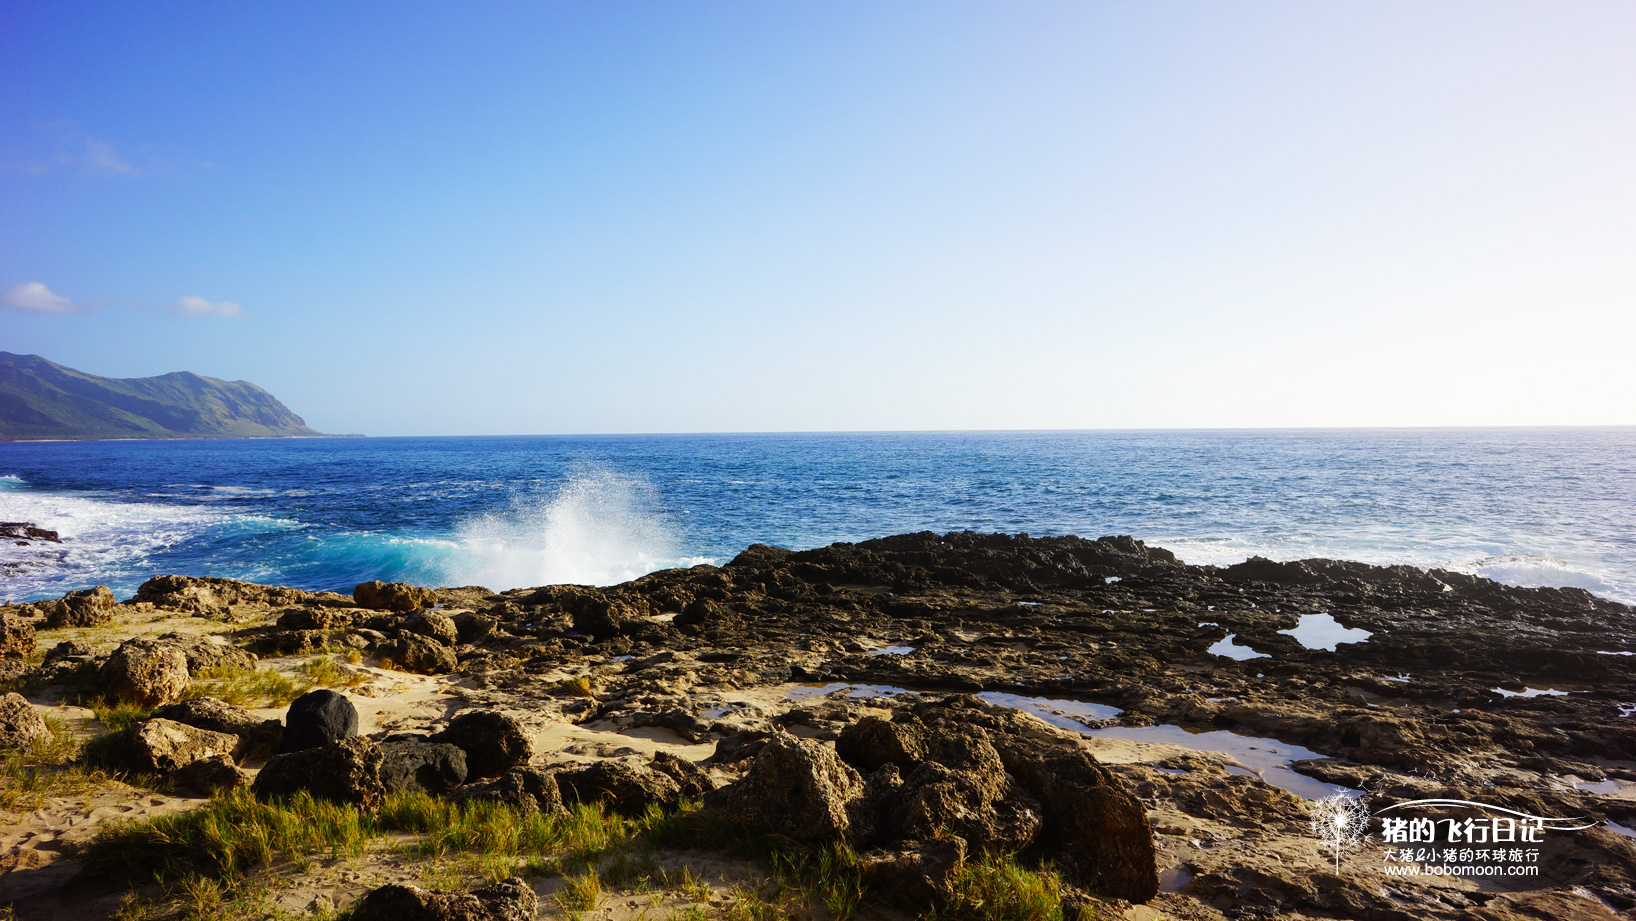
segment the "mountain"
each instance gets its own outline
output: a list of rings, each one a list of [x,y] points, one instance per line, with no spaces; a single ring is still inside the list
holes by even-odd
[[[149,378],[117,379],[99,377],[62,366],[35,355],[21,355],[0,351],[0,440],[39,439],[229,437],[320,435],[267,391],[247,381],[225,381],[177,371]]]

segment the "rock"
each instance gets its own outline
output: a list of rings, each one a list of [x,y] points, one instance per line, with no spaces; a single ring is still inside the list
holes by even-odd
[[[354,737],[359,733],[359,718],[357,709],[346,696],[332,690],[320,689],[301,696],[291,703],[286,714],[280,752],[287,753],[316,748],[337,741]]]
[[[1040,843],[1054,856],[1065,879],[1094,892],[1139,903],[1149,901],[1158,891],[1157,869],[1152,830],[1141,802],[1119,780],[1084,750],[1062,749],[1043,752],[1006,751],[1007,768],[1040,800],[1047,820],[1040,832]]]
[[[116,598],[108,587],[99,585],[91,589],[68,592],[57,604],[47,622],[53,627],[82,627],[102,625],[113,621],[117,608]]]
[[[1032,844],[1043,823],[1041,805],[1006,772],[998,754],[988,742],[972,739],[962,757],[939,753],[948,764],[927,761],[914,768],[893,795],[886,812],[894,836],[920,838],[944,831],[963,837],[975,850],[997,853],[1016,853]]]
[[[890,721],[874,716],[869,716],[847,726],[836,741],[836,751],[846,761],[864,772],[872,772],[890,762],[906,773],[929,757],[924,726],[917,721]]]
[[[431,638],[413,632],[403,632],[396,640],[382,644],[375,650],[382,661],[399,670],[420,674],[435,675],[453,673],[458,667],[457,657],[449,647]]]
[[[130,749],[139,770],[160,774],[166,774],[207,758],[230,755],[239,744],[237,735],[208,731],[168,719],[156,718],[141,723],[133,732]]]
[[[0,538],[21,541],[38,541],[54,543],[62,543],[58,531],[39,528],[28,522],[0,522]]]
[[[386,792],[423,792],[435,795],[445,794],[463,784],[468,774],[465,752],[452,744],[417,741],[385,741],[380,744],[382,755],[381,779]]]
[[[240,742],[233,752],[235,759],[241,759],[254,753],[271,754],[279,749],[283,726],[280,720],[264,720],[241,708],[211,697],[198,697],[162,707],[156,712],[155,716],[213,732],[235,735]]]
[[[533,745],[528,733],[515,718],[493,710],[469,710],[457,714],[444,730],[431,736],[429,741],[455,745],[465,752],[469,780],[479,780],[500,777],[512,768],[527,765],[533,756]]]
[[[154,707],[180,700],[188,688],[190,677],[185,651],[175,645],[162,641],[132,639],[121,644],[101,667],[98,674],[99,685],[106,695],[142,707]]]
[[[224,670],[247,671],[254,670],[257,658],[246,650],[232,644],[219,636],[193,637],[167,633],[159,639],[179,647],[186,656],[190,673],[197,674],[206,670]]]
[[[276,624],[278,631],[333,631],[351,626],[358,617],[352,612],[335,608],[304,606],[289,609],[281,613]]]
[[[266,764],[255,778],[252,789],[258,798],[287,797],[306,790],[314,797],[339,803],[355,805],[367,811],[378,808],[385,793],[381,778],[383,755],[378,745],[370,739],[354,737],[328,743],[324,746],[275,755]]]
[[[678,784],[666,774],[621,761],[603,760],[581,767],[556,770],[555,777],[564,801],[568,803],[603,803],[609,810],[625,816],[640,816],[651,802],[667,809],[674,809],[680,801],[681,793]]]
[[[954,877],[964,864],[968,843],[956,835],[916,842],[892,849],[863,855],[861,868],[864,885],[869,891],[881,894],[887,900],[912,909],[919,909],[943,905],[953,894]]]
[[[677,784],[681,797],[685,799],[698,799],[717,788],[715,781],[711,779],[706,771],[693,762],[670,753],[661,751],[655,754],[649,766],[652,770],[666,775]]]
[[[400,626],[400,630],[430,638],[446,646],[454,646],[459,642],[457,626],[449,616],[433,611],[417,611],[404,618]]]
[[[58,643],[45,653],[44,664],[50,664],[64,659],[88,657],[93,654],[93,650],[85,644],[71,641],[64,641]]]
[[[875,836],[877,821],[872,803],[866,802],[864,779],[828,747],[778,731],[766,741],[743,778],[705,797],[705,805],[762,830],[806,843],[848,842],[860,848]]]
[[[457,801],[480,800],[500,802],[526,813],[560,814],[566,811],[557,781],[553,774],[535,769],[523,767],[510,770],[500,778],[462,786],[451,797]]]
[[[236,789],[249,785],[251,781],[249,774],[237,767],[232,757],[225,755],[216,755],[195,761],[169,775],[166,779],[174,786],[208,796],[216,792]]]
[[[495,618],[468,611],[463,611],[450,617],[457,630],[458,643],[467,644],[475,643],[489,636],[497,624]]]
[[[533,921],[538,906],[535,894],[521,879],[514,877],[498,883],[468,892],[432,892],[410,885],[388,885],[369,891],[354,905],[350,916],[353,921]]]
[[[357,585],[352,594],[358,605],[365,608],[406,613],[422,608],[435,606],[438,597],[434,591],[405,583],[388,583],[377,580]]]
[[[20,659],[32,655],[36,649],[36,633],[33,625],[22,617],[9,613],[2,613],[0,617],[0,658],[13,658]]]
[[[53,735],[43,718],[20,694],[6,693],[0,700],[0,749],[27,748],[52,740]]]
[[[230,613],[233,605],[244,604],[265,607],[318,603],[334,604],[342,597],[329,593],[311,593],[287,587],[267,586],[223,578],[164,575],[152,578],[139,587],[132,601],[150,603],[156,608],[209,617],[218,617]]]

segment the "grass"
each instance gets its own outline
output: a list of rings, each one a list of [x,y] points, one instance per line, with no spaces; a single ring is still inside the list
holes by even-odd
[[[493,802],[452,803],[423,794],[391,794],[374,815],[300,795],[279,802],[260,802],[243,789],[222,794],[194,810],[105,827],[86,848],[87,873],[133,886],[156,881],[165,889],[161,901],[133,903],[129,919],[222,917],[253,902],[257,874],[277,862],[299,869],[316,857],[351,858],[394,849],[421,860],[421,883],[429,888],[460,888],[474,877],[490,883],[513,875],[564,877],[554,905],[571,920],[597,908],[609,890],[645,893],[656,907],[667,891],[685,903],[672,912],[670,921],[779,921],[796,917],[853,921],[870,895],[890,900],[891,894],[866,892],[860,858],[847,846],[808,847],[736,827],[692,803],[670,814],[655,807],[636,819],[609,813],[598,805],[579,805],[564,814],[527,813]],[[955,876],[953,900],[924,916],[929,921],[1063,921],[1061,879],[1049,869],[1031,869],[1010,858],[990,856],[969,863]],[[679,872],[661,870],[653,856],[655,849],[723,851],[760,862],[767,870],[759,885],[733,887],[720,905],[711,902],[716,889],[685,865]]]
[[[41,807],[48,798],[85,795],[103,788],[115,777],[97,767],[75,762],[81,748],[63,721],[48,714],[44,719],[53,733],[52,739],[23,749],[10,749],[0,754],[0,811],[9,812],[30,811]]]
[[[595,696],[595,687],[593,679],[589,676],[579,676],[577,677],[564,679],[556,683],[553,688],[556,692],[569,695],[589,698]]]

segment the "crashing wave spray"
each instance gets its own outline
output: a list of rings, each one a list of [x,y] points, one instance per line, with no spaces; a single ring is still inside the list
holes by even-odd
[[[456,531],[456,548],[446,570],[446,584],[478,584],[497,590],[561,583],[613,585],[678,563],[679,538],[669,518],[659,506],[657,493],[647,481],[592,465],[572,469],[568,479],[550,499],[517,500],[506,509],[463,522]]]

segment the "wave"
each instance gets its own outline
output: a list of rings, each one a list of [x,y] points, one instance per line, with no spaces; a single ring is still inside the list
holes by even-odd
[[[1592,573],[1577,569],[1556,557],[1534,554],[1510,554],[1485,558],[1474,565],[1475,574],[1509,585],[1521,587],[1569,587],[1580,588],[1605,597],[1619,598],[1620,594],[1617,588]]]
[[[505,509],[464,521],[458,526],[443,571],[444,585],[479,584],[498,590],[561,583],[605,586],[627,581],[660,569],[703,561],[681,557],[679,529],[660,503],[658,493],[647,480],[593,465],[573,467],[566,482],[549,497],[516,500]]]
[[[26,480],[16,475],[0,475],[0,489],[13,489],[26,487],[28,485]]]

